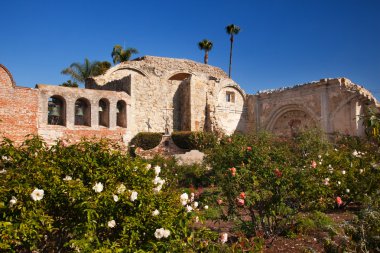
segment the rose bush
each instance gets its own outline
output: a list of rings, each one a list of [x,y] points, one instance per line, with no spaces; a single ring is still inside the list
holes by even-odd
[[[0,211],[0,251],[19,252],[30,252],[34,250],[42,252],[59,252],[63,251],[102,252],[169,251],[173,249],[185,249],[193,246],[185,243],[194,233],[189,227],[192,222],[192,214],[187,212],[180,202],[180,192],[172,185],[166,183],[164,178],[160,178],[160,168],[151,165],[139,159],[131,159],[117,147],[106,141],[96,142],[84,141],[75,145],[65,146],[60,142],[49,148],[36,136],[25,142],[20,148],[16,147],[7,139],[0,146]],[[210,241],[207,245],[215,245]]]

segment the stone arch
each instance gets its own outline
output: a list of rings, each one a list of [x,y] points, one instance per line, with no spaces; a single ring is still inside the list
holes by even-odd
[[[109,127],[110,117],[110,103],[108,99],[106,98],[101,98],[98,103],[98,108],[99,114],[98,121],[99,126]]]
[[[90,126],[91,126],[91,105],[90,101],[87,98],[81,97],[75,101],[75,107],[74,118],[75,116],[74,123],[75,125]]]
[[[116,120],[117,126],[124,128],[127,128],[127,103],[123,100],[118,100],[116,106],[117,111]]]
[[[333,120],[338,112],[347,104],[351,102],[351,100],[352,100],[358,97],[357,93],[356,95],[355,93],[354,95],[352,95],[346,99],[339,103],[339,105],[329,114],[329,118]]]
[[[0,64],[0,85],[13,88],[16,86],[15,82],[11,73],[10,72],[4,65]]]
[[[129,70],[137,73],[145,77],[149,76],[148,75],[145,71],[142,70],[137,68],[127,67],[120,67],[115,70],[109,73],[107,76],[109,76],[118,71],[125,70]]]
[[[66,101],[64,97],[59,95],[53,95],[49,97],[47,105],[48,105],[47,125],[60,125],[65,126],[66,124]]]
[[[164,76],[164,79],[169,80],[183,81],[184,80],[192,76],[192,75],[196,76],[198,76],[193,73],[188,71],[180,70],[182,71],[174,71],[169,73]]]
[[[296,134],[299,130],[313,127],[317,127],[318,118],[313,111],[304,105],[296,104],[286,105],[278,106],[274,109],[270,117],[266,126],[266,130],[270,131],[276,134],[281,135],[290,136]]]

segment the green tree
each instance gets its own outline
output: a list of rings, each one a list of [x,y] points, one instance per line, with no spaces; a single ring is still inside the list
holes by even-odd
[[[236,25],[232,24],[231,24],[226,27],[225,28],[228,35],[229,33],[230,37],[230,53],[229,70],[229,76],[231,79],[231,74],[232,56],[232,52],[234,39],[234,35],[237,35],[240,31],[240,27]]]
[[[122,49],[124,48],[120,45],[115,45],[113,48],[111,55],[112,56],[113,62],[114,64],[124,62],[129,60],[133,54],[137,54],[138,52],[138,50],[134,48],[130,48]]]
[[[68,68],[64,69],[61,73],[66,75],[70,75],[72,79],[80,83],[84,83],[84,82],[87,78],[97,76],[105,73],[105,71],[112,65],[108,62],[101,62],[95,61],[91,62],[89,59],[85,58],[84,64],[80,63],[76,62],[77,63],[72,63]]]
[[[75,81],[71,82],[73,81],[69,80],[65,82],[59,85],[59,86],[68,87],[78,88],[79,86],[77,82]]]
[[[213,46],[213,42],[206,39],[203,40],[198,43],[198,46],[200,50],[204,50],[205,51],[204,62],[206,64],[208,64],[208,52],[211,51],[211,50]]]

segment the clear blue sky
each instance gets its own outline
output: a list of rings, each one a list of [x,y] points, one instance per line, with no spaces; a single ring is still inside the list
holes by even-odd
[[[189,59],[203,62],[203,53],[197,47],[197,42],[205,38],[213,41],[214,47],[209,56],[209,64],[217,66],[228,72],[229,50],[229,38],[225,31],[225,26],[231,23],[241,26],[241,31],[235,40],[232,70],[232,78],[249,93],[255,93],[259,90],[287,86],[332,77],[346,77],[370,90],[379,98],[380,94],[380,0],[265,0],[205,1],[166,0],[122,1],[71,0],[51,1],[11,0],[0,3],[0,62],[12,72],[17,85],[31,87],[38,83],[59,84],[70,78],[59,73],[73,62],[82,62],[86,56],[91,60],[105,60],[112,61],[110,54],[114,45],[119,44],[136,48],[141,52],[137,56],[149,55]]]

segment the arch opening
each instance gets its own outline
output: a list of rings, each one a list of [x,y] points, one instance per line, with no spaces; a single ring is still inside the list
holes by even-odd
[[[75,125],[90,126],[91,126],[91,108],[90,103],[87,99],[83,98],[80,98],[76,100],[75,105]]]
[[[65,119],[66,113],[66,105],[65,101],[63,97],[56,95],[52,95],[48,100],[48,125],[60,125],[65,126],[66,124],[66,117]]]
[[[99,114],[99,121],[98,123],[100,126],[109,127],[109,102],[107,99],[103,98],[99,100],[99,108],[98,106]]]
[[[117,103],[116,107],[117,111],[117,126],[125,128],[127,127],[127,111],[126,102],[122,100],[119,100]]]

